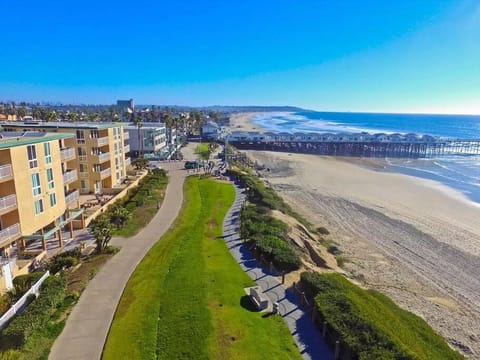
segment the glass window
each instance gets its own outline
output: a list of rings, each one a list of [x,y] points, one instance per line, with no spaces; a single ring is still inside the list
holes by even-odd
[[[55,206],[56,204],[56,195],[57,194],[53,193],[49,195],[50,199],[50,203],[51,207]]]
[[[78,144],[85,144],[85,131],[83,130],[76,130],[77,145]]]
[[[35,196],[37,196],[41,194],[41,189],[40,178],[39,173],[33,173],[35,174],[31,174],[31,178],[33,194]]]
[[[34,204],[35,206],[35,214],[39,214],[43,212],[44,211],[43,204],[43,200],[41,199],[37,200],[36,200]]]
[[[50,168],[48,170],[47,168],[47,173],[48,187],[49,189],[53,189],[54,187],[53,170],[54,169]]]
[[[46,142],[48,143],[44,143],[45,158],[45,162],[48,164],[50,164],[52,161],[50,145],[50,143]]]
[[[88,173],[88,168],[87,164],[83,163],[80,163],[80,173]]]
[[[80,161],[86,161],[87,159],[86,149],[81,147],[76,148],[78,149],[78,157]]]
[[[35,145],[29,145],[28,147],[27,145],[27,150],[29,163],[29,167],[32,168],[38,167],[38,162],[37,158],[36,149]]]

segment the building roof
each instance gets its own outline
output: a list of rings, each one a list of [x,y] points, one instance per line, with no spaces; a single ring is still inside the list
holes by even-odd
[[[4,149],[19,146],[21,146],[50,141],[74,137],[74,134],[64,133],[48,133],[33,131],[31,132],[0,132],[0,149]]]
[[[32,128],[53,128],[57,129],[59,128],[66,129],[64,128],[73,129],[98,129],[96,130],[112,128],[122,126],[122,123],[102,123],[80,122],[44,122],[40,120],[33,120],[35,121],[19,122],[8,122],[3,124],[4,127],[16,127],[23,128],[27,127]]]

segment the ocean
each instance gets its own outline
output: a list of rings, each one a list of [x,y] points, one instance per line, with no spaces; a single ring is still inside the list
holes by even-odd
[[[252,119],[252,123],[268,131],[279,132],[305,132],[356,133],[360,132],[377,133],[414,133],[422,135],[426,134],[445,138],[466,139],[480,139],[480,115],[441,115],[419,114],[400,114],[321,112],[298,112],[296,113],[265,113],[257,115]],[[385,159],[386,166],[385,170],[436,181],[441,183],[464,194],[470,200],[480,204],[480,155],[463,155],[461,156],[445,156],[436,158],[418,159],[407,159],[389,158]]]

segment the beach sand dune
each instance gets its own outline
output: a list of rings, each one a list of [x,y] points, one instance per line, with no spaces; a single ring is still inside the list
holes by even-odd
[[[363,284],[377,289],[392,297],[397,303],[423,317],[454,346],[473,358],[480,358],[480,208],[457,193],[435,182],[383,171],[384,165],[381,159],[341,159],[311,155],[247,151],[249,156],[267,167],[261,174],[296,210],[307,217],[318,226],[325,226],[332,232],[328,239],[338,244],[347,260],[345,268],[349,276]]]

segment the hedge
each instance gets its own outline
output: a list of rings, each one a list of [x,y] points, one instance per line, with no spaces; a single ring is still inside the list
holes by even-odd
[[[304,218],[293,210],[272,188],[265,186],[264,182],[255,176],[247,173],[231,169],[228,170],[228,174],[240,180],[245,187],[249,189],[247,195],[249,201],[256,204],[261,207],[266,207],[272,210],[278,210],[285,214],[289,215],[295,218],[312,232],[316,232],[311,223],[310,223]]]
[[[15,317],[1,333],[0,342],[3,348],[18,348],[24,345],[28,338],[36,331],[40,328],[46,325],[55,309],[57,305],[61,303],[65,295],[67,282],[64,276],[49,276],[43,283],[40,290],[40,294],[22,313]]]
[[[287,235],[288,226],[283,222],[263,213],[254,205],[248,205],[243,208],[241,212],[241,224],[240,231],[242,238],[252,241],[256,246],[258,251],[265,257],[267,261],[271,261],[276,268],[280,270],[289,271],[297,270],[301,264],[300,258],[288,240]]]
[[[388,297],[374,290],[364,290],[349,281],[339,274],[302,273],[301,278],[302,286],[307,296],[315,296],[315,303],[320,315],[348,347],[360,359],[403,359],[436,360],[463,359],[462,355],[451,349],[441,336],[436,333],[423,319],[399,307]]]

